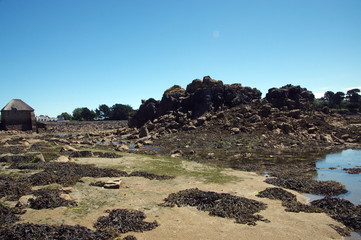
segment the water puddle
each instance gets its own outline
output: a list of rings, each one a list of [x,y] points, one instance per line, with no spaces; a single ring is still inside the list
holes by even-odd
[[[337,196],[337,197],[345,199],[351,202],[356,205],[361,205],[361,174],[350,174],[343,169],[348,168],[361,168],[361,150],[345,150],[339,153],[328,154],[326,157],[316,162],[317,171],[318,175],[313,179],[324,181],[329,180],[333,180],[337,181],[341,183],[345,186],[348,191],[348,193],[341,195]],[[309,197],[310,201],[323,198],[324,196],[315,195],[309,194],[305,194],[305,196]],[[344,238],[348,240],[361,239],[361,233],[352,233],[352,237]]]

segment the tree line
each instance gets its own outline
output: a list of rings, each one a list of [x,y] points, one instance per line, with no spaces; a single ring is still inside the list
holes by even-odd
[[[135,111],[131,106],[122,104],[114,104],[113,106],[109,107],[109,106],[105,104],[101,104],[99,107],[94,110],[90,110],[89,108],[85,107],[79,108],[75,108],[72,113],[72,114],[65,112],[61,113],[57,118],[61,117],[65,120],[88,121],[97,120],[128,120],[128,118],[132,116],[135,112]]]
[[[323,97],[320,98],[315,100],[315,106],[319,108],[322,107],[327,107],[336,111],[347,112],[347,111],[353,113],[361,112],[361,100],[360,89],[355,88],[347,91],[346,94],[343,92],[336,92],[329,91],[325,92]]]

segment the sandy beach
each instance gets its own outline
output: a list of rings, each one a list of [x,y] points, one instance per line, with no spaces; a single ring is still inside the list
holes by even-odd
[[[286,212],[280,201],[256,197],[257,193],[269,187],[275,187],[264,182],[265,177],[249,172],[226,169],[219,172],[221,178],[231,177],[229,181],[222,183],[213,183],[201,177],[179,176],[173,179],[161,181],[147,179],[139,177],[130,177],[122,178],[121,189],[106,189],[89,186],[90,182],[101,180],[107,181],[115,178],[82,178],[83,182],[72,187],[71,198],[78,202],[78,206],[73,208],[62,207],[54,209],[37,210],[29,209],[26,214],[21,216],[23,222],[28,222],[46,224],[64,224],[73,225],[78,224],[93,229],[93,225],[99,216],[105,216],[104,210],[109,209],[123,208],[143,211],[148,217],[144,220],[150,222],[156,220],[160,225],[153,230],[140,233],[128,233],[121,236],[133,235],[138,239],[243,239],[336,239],[342,238],[329,224],[343,226],[323,213],[298,213]],[[230,219],[211,216],[206,212],[200,211],[193,207],[163,207],[159,206],[168,195],[188,188],[198,188],[205,191],[211,191],[230,194],[260,201],[267,204],[267,209],[258,213],[270,222],[264,222],[258,221],[255,226],[235,223],[234,219]],[[129,170],[139,169],[142,165],[157,166],[161,158],[138,155],[128,154],[121,158],[115,159],[83,158],[76,161],[80,163],[94,163],[100,167],[120,167]],[[212,166],[205,165],[184,160],[180,160],[179,172],[213,172]],[[287,190],[297,195],[298,202],[307,203],[307,198],[296,192]]]

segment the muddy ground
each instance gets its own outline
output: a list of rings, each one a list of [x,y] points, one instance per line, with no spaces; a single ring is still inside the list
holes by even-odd
[[[304,148],[296,155],[291,151],[295,146],[274,151],[260,151],[260,141],[252,141],[241,134],[219,139],[209,131],[170,133],[163,137],[134,138],[129,132],[136,130],[124,130],[125,122],[93,122],[52,124],[38,133],[0,132],[0,180],[1,196],[0,236],[12,236],[16,239],[30,239],[37,236],[14,235],[15,230],[20,233],[29,229],[45,232],[49,238],[58,239],[59,231],[71,232],[84,239],[112,239],[117,237],[127,239],[182,239],[191,237],[197,239],[275,239],[322,239],[339,239],[350,231],[359,231],[357,223],[360,215],[360,206],[353,206],[350,215],[341,215],[336,211],[349,204],[327,200],[327,201],[305,206],[307,199],[298,192],[327,193],[331,197],[347,190],[335,182],[322,183],[309,179],[316,174],[314,160],[328,152],[350,147],[346,144],[336,144],[321,153],[318,148]],[[345,220],[352,215],[356,221],[350,223]],[[244,205],[253,212],[242,211]],[[115,187],[105,188],[105,183]],[[277,185],[281,190],[273,190]],[[248,148],[245,141],[252,145]]]

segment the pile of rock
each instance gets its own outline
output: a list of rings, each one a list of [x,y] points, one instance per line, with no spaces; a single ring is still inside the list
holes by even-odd
[[[310,90],[309,92],[306,88],[302,88],[299,86],[287,85],[280,88],[271,88],[266,95],[267,101],[274,107],[285,110],[300,109],[306,110],[312,108],[312,105],[315,98],[314,94]]]
[[[250,103],[255,99],[261,99],[261,92],[254,88],[244,87],[240,84],[227,85],[220,81],[215,80],[208,76],[207,76],[202,79],[204,80],[197,79],[188,85],[186,89],[184,89],[177,85],[174,86],[165,91],[161,100],[157,101],[152,98],[142,102],[142,104],[134,117],[130,119],[129,126],[139,128],[149,121],[166,116],[163,118],[173,118],[168,120],[173,120],[177,123],[175,127],[183,124],[186,119],[196,119],[204,115],[205,113],[212,112],[242,104]]]

